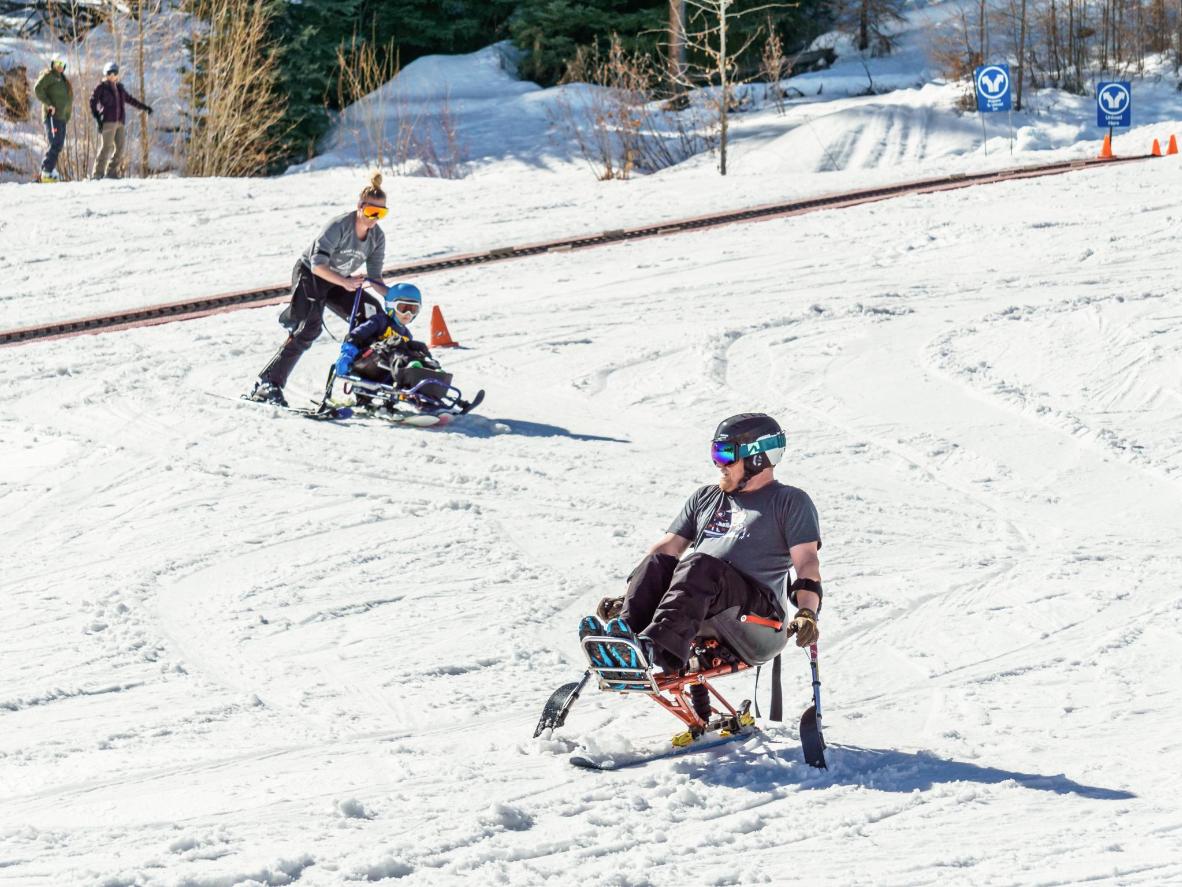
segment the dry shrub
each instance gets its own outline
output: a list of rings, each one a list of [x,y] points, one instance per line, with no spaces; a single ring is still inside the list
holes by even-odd
[[[267,32],[274,6],[266,0],[190,0],[189,11],[194,15],[189,45],[191,65],[185,76],[191,116],[184,160],[186,174],[194,176],[245,176],[263,173],[279,154],[285,103],[277,87],[278,71],[276,50]]]
[[[769,18],[766,24],[768,36],[762,49],[760,70],[765,83],[764,98],[765,102],[770,99],[779,114],[783,114],[785,110],[784,102],[785,94],[779,83],[791,66],[784,54],[782,41]]]
[[[651,172],[674,165],[695,154],[715,147],[699,108],[688,102],[663,109],[652,99],[663,78],[649,55],[628,54],[617,35],[613,35],[606,59],[593,48],[581,48],[569,64],[562,82],[566,86],[550,118],[561,134],[574,140],[582,157],[599,179],[628,179],[634,172]]]
[[[363,164],[397,175],[420,173],[429,177],[457,179],[466,175],[466,147],[458,136],[456,120],[447,94],[433,103],[408,98],[390,85],[400,71],[398,52],[392,40],[383,47],[355,36],[338,48],[337,105],[345,110],[338,116],[337,129],[351,138]]]

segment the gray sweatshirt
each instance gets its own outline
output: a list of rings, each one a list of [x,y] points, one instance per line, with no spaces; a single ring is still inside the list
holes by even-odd
[[[385,236],[379,226],[372,227],[363,241],[355,233],[355,211],[350,211],[329,222],[302,257],[301,261],[311,270],[314,265],[326,265],[332,270],[345,277],[351,277],[363,264],[366,268],[366,277],[380,281],[385,249]]]

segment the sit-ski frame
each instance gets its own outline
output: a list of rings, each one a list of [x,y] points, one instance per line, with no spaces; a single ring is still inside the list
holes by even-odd
[[[430,397],[419,392],[420,388],[437,382],[433,380],[423,380],[410,389],[403,390],[390,385],[366,379],[351,373],[335,377],[345,384],[344,393],[349,394],[349,386],[361,389],[372,396],[379,395],[389,403],[407,402],[430,409],[441,409],[451,411],[463,409],[461,398],[462,392],[454,386],[449,385],[445,394],[441,398]]]
[[[726,661],[722,656],[710,656],[708,667],[681,674],[655,674],[646,666],[643,653],[631,637],[591,635],[581,640],[590,665],[580,680],[560,686],[548,699],[534,733],[536,738],[563,725],[570,710],[594,674],[602,690],[623,693],[644,693],[686,725],[687,731],[673,739],[674,746],[688,746],[707,733],[717,731],[722,735],[748,732],[754,725],[746,700],[737,711],[710,683],[712,679],[746,670],[751,667],[741,660]],[[814,642],[808,649],[812,678],[813,704],[806,709],[800,720],[800,738],[806,763],[817,768],[826,769],[825,745],[821,727],[821,705],[817,646]],[[695,686],[703,686],[721,707],[710,706],[717,718],[702,718],[693,705],[692,691]],[[699,662],[716,641],[699,639],[695,644]]]
[[[747,703],[737,711],[711,683],[711,679],[740,672],[751,667],[745,662],[722,662],[717,658],[711,667],[680,674],[655,673],[644,665],[644,655],[633,639],[627,637],[589,635],[581,641],[601,690],[623,693],[644,693],[683,723],[694,737],[718,726],[699,715],[693,704],[691,693],[693,686],[703,686],[721,707],[712,706],[712,710],[737,728],[746,714]],[[601,659],[612,659],[621,665],[613,667],[595,666],[597,655]]]

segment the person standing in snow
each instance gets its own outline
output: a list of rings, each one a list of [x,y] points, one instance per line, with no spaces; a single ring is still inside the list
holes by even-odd
[[[54,182],[59,180],[56,165],[64,143],[66,128],[72,112],[73,94],[72,86],[65,74],[67,64],[64,57],[56,55],[51,58],[49,67],[39,76],[35,84],[34,93],[44,106],[43,117],[48,143],[48,148],[41,164],[41,182]]]
[[[756,666],[773,658],[787,644],[788,629],[802,648],[818,641],[817,617],[822,597],[818,554],[821,543],[817,510],[806,492],[774,480],[774,467],[783,456],[787,438],[777,422],[763,413],[741,413],[721,422],[711,443],[711,457],[720,474],[717,484],[700,487],[687,501],[663,538],[651,547],[630,576],[625,598],[606,598],[595,615],[584,618],[579,635],[603,634],[634,638],[648,657],[648,665],[671,673],[686,667],[694,639],[704,633],[716,635],[748,663]],[[799,608],[788,620],[787,602]],[[790,568],[797,576],[789,585]],[[682,557],[692,545],[693,554]]]
[[[125,146],[126,105],[130,105],[150,115],[153,111],[151,107],[130,95],[119,81],[119,65],[109,61],[103,68],[104,77],[95,88],[90,99],[90,109],[99,127],[101,138],[101,145],[90,174],[92,179],[119,178]]]
[[[331,219],[297,262],[293,270],[291,302],[286,312],[286,323],[291,333],[260,375],[248,399],[288,406],[283,392],[292,371],[301,357],[318,337],[323,329],[323,313],[326,305],[341,317],[349,319],[358,289],[366,286],[384,298],[389,288],[380,280],[385,251],[385,236],[377,223],[387,215],[386,194],[381,188],[382,176],[376,172],[361,193],[355,209]],[[356,273],[364,266],[365,275]]]

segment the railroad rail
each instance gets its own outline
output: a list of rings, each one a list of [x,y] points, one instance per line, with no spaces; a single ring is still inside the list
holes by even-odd
[[[418,261],[383,269],[384,278],[423,275],[453,269],[551,253],[571,251],[739,223],[794,216],[822,210],[844,208],[899,197],[1065,173],[1100,166],[1149,159],[1153,154],[1117,158],[1065,161],[1006,170],[969,174],[958,174],[684,218],[637,227],[616,229],[556,240],[502,247],[480,252]],[[289,299],[290,287],[286,284],[186,300],[77,319],[0,331],[0,347],[79,335],[120,330],[199,318],[234,310],[279,304]]]

